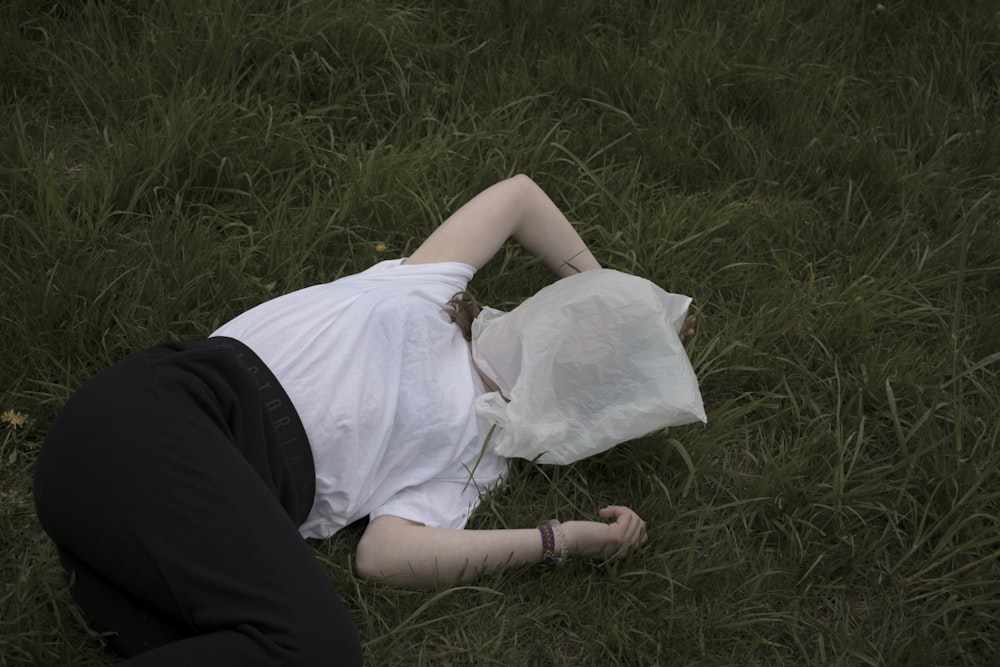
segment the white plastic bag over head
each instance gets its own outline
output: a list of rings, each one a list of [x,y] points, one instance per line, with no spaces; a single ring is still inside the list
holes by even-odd
[[[648,280],[609,269],[597,269],[566,277],[544,288],[509,313],[485,307],[473,324],[472,357],[481,371],[501,388],[476,399],[475,412],[496,424],[489,447],[502,456],[536,459],[543,463],[567,464],[664,427],[706,420],[697,380],[679,336],[691,298],[666,292]]]

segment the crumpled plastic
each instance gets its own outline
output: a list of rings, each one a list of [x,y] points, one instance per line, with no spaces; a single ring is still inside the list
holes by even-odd
[[[475,402],[476,413],[496,425],[487,446],[498,454],[555,464],[568,464],[665,427],[707,421],[697,379],[679,335],[692,298],[666,292],[650,281],[610,269],[597,269],[566,277],[547,286],[508,313],[485,307],[473,323],[472,357],[481,372],[494,381],[501,391],[481,395]]]

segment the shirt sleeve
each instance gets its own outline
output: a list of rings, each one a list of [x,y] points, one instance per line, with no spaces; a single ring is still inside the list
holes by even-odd
[[[379,507],[371,512],[370,519],[385,515],[392,515],[432,527],[458,529],[464,528],[473,510],[477,505],[480,495],[489,490],[478,488],[471,479],[467,484],[457,481],[436,479],[402,489]]]

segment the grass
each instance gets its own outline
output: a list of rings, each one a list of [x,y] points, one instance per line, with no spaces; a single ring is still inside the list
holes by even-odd
[[[361,270],[381,258],[407,254],[448,213],[489,183],[521,171],[532,175],[564,209],[604,263],[694,296],[701,328],[690,349],[709,413],[709,425],[670,429],[564,469],[514,462],[509,490],[486,501],[471,523],[476,527],[528,526],[546,518],[587,517],[606,501],[631,505],[650,523],[650,544],[621,563],[573,562],[553,571],[519,570],[488,577],[474,585],[421,592],[392,590],[358,581],[350,569],[359,526],[314,546],[352,612],[371,665],[654,665],[661,664],[984,665],[994,661],[1000,635],[1000,377],[1000,197],[1000,15],[990,1],[778,2],[621,3],[514,0],[503,3],[117,1],[45,4],[14,0],[0,6],[0,298],[0,408],[29,416],[23,428],[0,423],[0,665],[104,664],[108,659],[73,605],[30,501],[32,465],[48,423],[73,390],[95,371],[161,338],[201,337],[243,309],[280,293]],[[472,286],[487,304],[508,308],[547,282],[546,272],[512,247],[479,273]]]

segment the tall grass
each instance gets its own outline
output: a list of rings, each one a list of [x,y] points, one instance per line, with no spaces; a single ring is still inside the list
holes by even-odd
[[[28,416],[24,427],[0,424],[0,664],[103,664],[109,659],[71,602],[51,547],[35,520],[30,493],[33,462],[49,422],[71,392],[96,370],[160,339],[203,336],[234,314],[267,298],[408,253],[439,221],[480,188],[519,171],[532,175],[560,204],[604,263],[694,296],[700,329],[690,349],[709,411],[709,423],[650,435],[573,466],[558,468],[515,462],[507,492],[488,499],[471,522],[476,527],[530,526],[545,518],[589,517],[607,501],[633,505],[650,524],[650,544],[621,563],[572,562],[554,571],[519,570],[488,577],[476,585],[422,592],[391,590],[356,580],[350,566],[360,526],[313,546],[350,607],[370,664],[623,665],[688,664],[984,665],[994,661],[1000,635],[1000,420],[1000,314],[1000,14],[991,2],[666,2],[268,2],[102,0],[49,4],[12,0],[0,6],[0,333],[0,408]],[[511,247],[479,273],[472,286],[491,306],[510,307],[548,281],[544,269]]]

